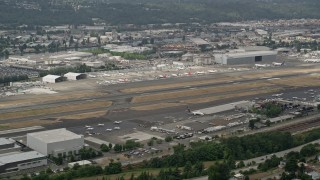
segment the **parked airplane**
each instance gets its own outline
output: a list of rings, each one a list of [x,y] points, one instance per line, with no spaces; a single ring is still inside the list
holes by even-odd
[[[98,126],[104,126],[104,124],[98,124]]]
[[[275,62],[271,63],[275,66],[282,66],[286,63],[285,62],[279,63]]]
[[[203,116],[205,114],[199,111],[192,111],[191,114],[197,116],[195,115]]]
[[[114,124],[118,124],[122,123],[122,121],[114,121]]]
[[[255,64],[255,67],[259,68],[260,67],[269,67],[271,65],[265,64]]]
[[[215,70],[208,70],[209,73],[214,73],[218,71]]]
[[[172,74],[173,77],[177,77],[179,75],[175,74]]]
[[[204,75],[206,73],[202,71],[197,71],[196,74],[199,75]]]

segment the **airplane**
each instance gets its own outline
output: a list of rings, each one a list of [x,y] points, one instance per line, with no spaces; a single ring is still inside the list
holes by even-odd
[[[87,128],[87,130],[93,130],[95,128],[89,127],[91,128]]]
[[[275,66],[282,66],[286,63],[285,62],[279,63],[275,62],[271,63]]]
[[[198,75],[202,75],[206,73],[202,71],[201,71],[197,71],[196,74]]]
[[[186,68],[182,67],[178,67],[177,70],[184,70]]]
[[[106,131],[112,131],[112,129],[106,129]]]
[[[114,124],[118,124],[122,123],[122,121],[114,121]]]
[[[205,114],[199,111],[192,111],[191,114],[197,116],[195,115],[203,116]]]
[[[274,94],[271,96],[275,97],[278,97],[283,95],[283,93],[279,93],[281,94]]]
[[[215,70],[208,70],[209,73],[214,73],[218,71]]]
[[[175,74],[172,74],[173,77],[177,77],[179,75]]]
[[[98,124],[98,126],[104,126],[104,124]]]
[[[89,74],[88,76],[92,78],[96,78],[97,76]]]
[[[91,128],[91,126],[86,125],[85,128]]]
[[[120,130],[122,128],[118,127],[114,127],[115,130]]]
[[[162,78],[166,78],[166,75],[160,75],[157,77],[161,79]]]
[[[112,75],[108,74],[103,74],[103,76],[110,77]]]
[[[255,67],[259,68],[260,67],[269,67],[271,65],[265,64],[255,64]]]

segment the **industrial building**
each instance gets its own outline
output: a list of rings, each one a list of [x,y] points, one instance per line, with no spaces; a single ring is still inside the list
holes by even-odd
[[[66,156],[72,154],[78,154],[79,150],[84,146],[84,137],[83,135],[79,135],[65,129],[66,128],[62,128],[60,129],[59,129],[30,133],[27,134],[27,146],[47,156],[51,155],[55,157],[62,156]]]
[[[0,173],[5,173],[23,170],[25,169],[29,169],[42,166],[46,166],[47,164],[47,157],[44,155],[35,151],[31,151],[29,152],[15,153],[11,153],[7,155],[3,154],[0,157]]]
[[[251,51],[253,52],[234,53],[219,54],[215,54],[215,62],[220,64],[229,65],[241,65],[252,64],[267,63],[271,63],[277,60],[277,52],[275,51]]]
[[[86,79],[87,77],[87,75],[83,73],[77,73],[69,72],[66,74],[64,74],[64,78],[65,76],[67,80],[75,80]]]
[[[42,82],[53,83],[62,82],[63,81],[63,77],[55,75],[47,75],[42,78]]]

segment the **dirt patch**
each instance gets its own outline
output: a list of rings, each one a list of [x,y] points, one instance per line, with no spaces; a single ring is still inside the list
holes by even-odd
[[[311,87],[320,86],[320,78],[318,77],[314,77],[315,76],[311,77],[298,77],[282,79],[277,79],[270,81],[272,83],[278,85],[284,85],[297,87],[301,87],[306,86]]]
[[[99,101],[97,102],[87,102],[83,104],[72,104],[55,107],[50,108],[36,109],[29,110],[23,111],[14,112],[6,113],[1,114],[1,120],[3,120],[17,118],[29,117],[43,115],[47,115],[59,113],[76,111],[83,110],[92,109],[102,107],[108,107],[112,105],[112,102],[110,101]]]

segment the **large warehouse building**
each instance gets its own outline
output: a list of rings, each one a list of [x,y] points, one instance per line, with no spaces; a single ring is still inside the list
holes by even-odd
[[[66,128],[62,128],[60,129],[59,129],[30,133],[27,134],[27,146],[47,156],[50,155],[57,157],[60,156],[66,156],[70,154],[78,154],[78,152],[84,145],[84,139],[83,135],[79,135],[65,129]]]
[[[229,65],[239,65],[252,64],[267,63],[271,63],[277,60],[277,52],[275,51],[253,51],[251,52],[234,53],[220,54],[216,54],[215,57],[215,62],[220,64]]]
[[[53,83],[62,82],[63,81],[63,77],[55,75],[47,75],[42,78],[42,82]]]
[[[67,80],[77,80],[84,79],[88,76],[86,74],[82,73],[76,73],[70,72],[64,75],[64,78],[65,76]]]

